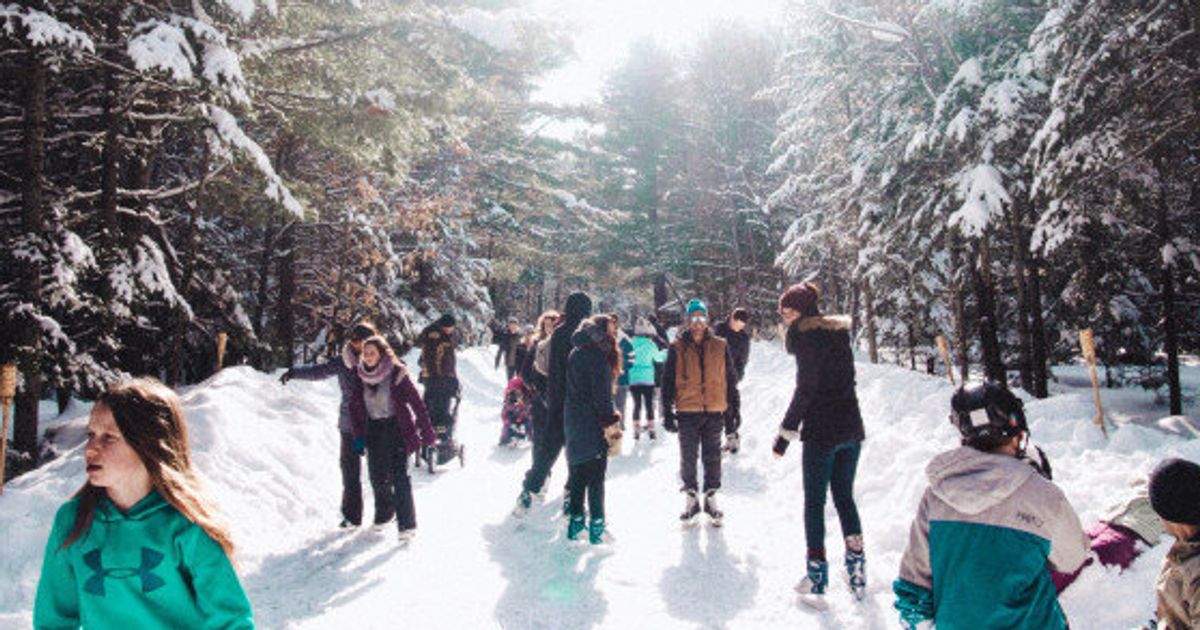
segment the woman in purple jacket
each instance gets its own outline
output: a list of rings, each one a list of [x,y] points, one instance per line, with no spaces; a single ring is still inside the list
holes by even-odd
[[[338,424],[340,436],[340,449],[339,460],[342,481],[341,520],[339,528],[357,527],[361,524],[363,508],[361,477],[361,456],[364,450],[364,442],[355,442],[351,427],[351,402],[355,396],[354,383],[358,378],[356,372],[363,343],[366,339],[379,334],[374,326],[367,322],[360,322],[352,328],[348,341],[343,347],[339,357],[321,364],[294,367],[287,370],[280,376],[280,382],[285,385],[291,379],[308,381],[323,380],[333,376],[337,377],[341,393]]]
[[[411,484],[407,468],[408,455],[423,446],[432,446],[436,440],[429,414],[402,361],[398,359],[385,339],[379,335],[364,340],[354,386],[355,395],[351,398],[351,428],[356,444],[365,440],[369,476],[375,497],[375,526],[379,527],[396,517],[400,542],[407,543],[415,533],[416,521]]]

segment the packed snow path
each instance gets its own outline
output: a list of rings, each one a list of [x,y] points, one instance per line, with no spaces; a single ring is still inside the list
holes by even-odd
[[[398,547],[392,524],[383,531],[337,529],[339,495],[336,422],[338,394],[336,382],[278,384],[276,377],[239,366],[182,392],[199,466],[233,526],[241,572],[260,628],[419,628],[768,627],[897,628],[890,586],[924,482],[924,465],[934,454],[956,444],[957,435],[947,421],[949,382],[889,366],[858,365],[858,388],[868,431],[855,490],[865,529],[870,594],[864,602],[853,602],[843,581],[841,536],[831,503],[826,510],[832,586],[829,611],[820,614],[801,605],[791,589],[803,570],[804,546],[799,445],[778,461],[769,449],[790,395],[795,366],[777,346],[756,342],[742,391],[745,436],[740,454],[724,460],[725,527],[682,530],[678,524],[678,446],[674,435],[660,432],[658,441],[625,439],[623,454],[609,462],[606,511],[615,542],[599,547],[565,541],[559,512],[566,469],[560,458],[544,499],[520,522],[510,516],[530,451],[497,446],[503,374],[492,369],[489,350],[465,350],[459,364],[464,390],[458,433],[467,448],[465,469],[454,463],[435,476],[413,470],[419,534],[409,548]],[[1107,442],[1088,421],[1094,413],[1089,390],[1064,386],[1056,397],[1027,404],[1035,439],[1050,456],[1057,477],[1087,526],[1125,492],[1129,481],[1169,454],[1200,460],[1200,444],[1153,427],[1122,424]],[[56,461],[10,484],[0,501],[0,573],[0,627],[28,627],[43,548],[54,510],[83,482],[82,448],[77,445]],[[1074,628],[1127,628],[1151,617],[1152,585],[1167,544],[1146,552],[1124,575],[1092,567],[1062,598]],[[1115,415],[1144,408],[1149,393],[1106,392]],[[86,408],[59,433],[59,444],[79,444]],[[1197,370],[1187,369],[1188,390],[1195,396]],[[368,520],[372,503],[364,469]]]

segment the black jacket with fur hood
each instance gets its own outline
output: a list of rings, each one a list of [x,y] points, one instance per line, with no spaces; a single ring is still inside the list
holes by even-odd
[[[782,429],[793,440],[798,429],[800,440],[825,445],[864,440],[863,424],[855,389],[855,371],[850,339],[850,318],[846,316],[812,316],[795,320],[788,329],[786,339],[788,352],[795,356],[797,365],[796,384],[792,399],[782,424]]]

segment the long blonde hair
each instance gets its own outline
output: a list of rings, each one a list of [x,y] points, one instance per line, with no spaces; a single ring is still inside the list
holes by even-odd
[[[228,556],[233,557],[234,547],[231,535],[220,519],[215,504],[208,498],[192,467],[187,428],[179,398],[171,389],[152,378],[138,378],[111,386],[94,403],[110,411],[124,439],[136,453],[148,472],[153,488],[170,504],[219,544]],[[91,485],[90,480],[74,495],[80,499],[75,521],[62,546],[67,547],[85,535],[92,525],[96,506],[105,495],[105,489]]]

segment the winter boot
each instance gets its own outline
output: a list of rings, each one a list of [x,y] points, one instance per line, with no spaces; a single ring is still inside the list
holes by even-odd
[[[579,514],[577,515],[571,515],[568,525],[567,532],[567,538],[572,541],[577,540],[579,536],[585,529],[585,518],[583,514]]]
[[[699,514],[701,510],[696,490],[685,490],[685,509],[680,515],[680,520],[683,525],[690,525],[694,524],[696,518]]]
[[[606,525],[605,527],[605,518],[591,518],[588,528],[590,545],[598,545],[604,543]]]
[[[727,435],[726,438],[726,442],[723,450],[731,454],[735,454],[739,451],[740,445],[740,439],[738,433],[734,432]]]
[[[718,506],[715,498],[716,490],[712,489],[706,491],[704,495],[704,502],[703,511],[709,516],[711,525],[715,527],[721,527],[723,520],[723,513]]]
[[[656,434],[654,421],[653,417],[647,421],[647,430],[648,436],[650,440],[656,440]]]
[[[845,564],[847,575],[847,580],[852,592],[856,599],[861,600],[865,597],[866,591],[865,558],[862,535],[854,535],[846,537],[845,541],[846,545]]]
[[[412,541],[416,534],[416,528],[409,528],[407,529],[400,529],[398,532],[398,541],[400,545],[407,545]]]
[[[824,597],[828,583],[828,565],[826,561],[810,557],[807,562],[807,574],[794,588],[800,595],[803,602],[812,607],[820,609],[826,606]]]
[[[531,508],[533,498],[533,494],[527,490],[522,490],[517,500],[516,505],[513,511],[513,515],[519,517],[525,516]]]
[[[633,431],[634,429],[633,438],[635,440],[639,440],[641,432],[641,421],[638,419],[633,419]]]

